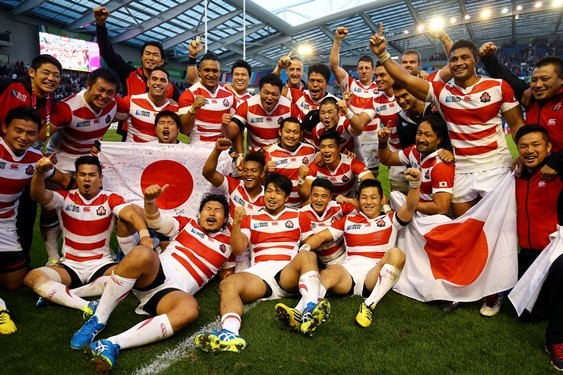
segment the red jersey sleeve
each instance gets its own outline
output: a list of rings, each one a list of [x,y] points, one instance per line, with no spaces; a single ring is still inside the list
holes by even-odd
[[[302,120],[301,115],[301,113],[297,107],[294,103],[291,103],[290,109],[291,117],[293,117],[299,119],[300,121]]]
[[[117,194],[113,193],[114,194],[111,194],[108,200],[109,207],[113,210],[115,207],[121,205],[126,204],[124,198]]]
[[[66,126],[70,124],[72,120],[72,112],[69,106],[66,102],[63,101],[56,103],[51,112],[51,119],[50,117],[51,124],[57,128],[61,128]]]
[[[193,94],[190,90],[187,90],[179,96],[178,104],[179,108],[182,108],[187,107],[193,104],[195,98]]]
[[[357,158],[353,158],[355,159],[352,159],[351,166],[352,171],[356,176],[360,176],[363,173],[368,171],[368,170],[364,163],[357,159]]]
[[[452,162],[448,164],[443,162],[437,164],[432,170],[431,180],[433,189],[449,189],[453,187],[454,179],[454,166]]]

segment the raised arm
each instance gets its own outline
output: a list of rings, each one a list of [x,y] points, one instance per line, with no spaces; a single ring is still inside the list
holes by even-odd
[[[223,138],[219,138],[216,142],[215,148],[211,152],[203,167],[202,171],[202,175],[215,187],[219,187],[223,182],[225,177],[217,171],[218,160],[221,153],[222,152],[229,149],[232,145],[232,143],[229,139]]]
[[[182,110],[178,112],[180,114],[181,122],[181,134],[189,135],[191,131],[195,125],[195,121],[198,110],[205,105],[206,101],[205,97],[201,95],[196,95],[192,104],[186,109],[183,108]]]
[[[414,96],[420,100],[427,100],[429,89],[429,83],[426,81],[412,75],[391,58],[390,54],[386,50],[387,43],[383,33],[383,25],[380,23],[379,33],[373,35],[370,40],[370,47],[372,52],[378,57],[379,61],[384,67],[389,75],[398,83],[404,87]]]
[[[400,207],[397,213],[398,218],[403,222],[407,222],[411,221],[417,208],[420,199],[420,195],[421,173],[419,169],[413,168],[408,168],[405,172],[405,176],[410,186],[406,201],[404,205]]]
[[[390,124],[388,123],[386,127],[384,127],[378,131],[378,140],[379,144],[378,147],[378,156],[380,161],[383,165],[390,166],[399,166],[403,165],[400,159],[398,151],[391,151],[388,147],[388,142],[391,132],[389,128]]]
[[[162,217],[156,203],[156,199],[169,187],[168,183],[161,187],[157,183],[146,188],[144,192],[144,212],[146,221],[149,227],[154,230],[165,235],[170,235],[174,227],[174,219],[168,216]]]
[[[240,255],[244,252],[248,245],[249,241],[248,237],[241,231],[241,223],[246,214],[244,207],[240,206],[235,208],[231,233],[231,248],[232,252],[236,255]]]
[[[189,84],[192,85],[200,81],[199,73],[198,72],[196,60],[197,60],[198,53],[202,51],[205,45],[201,41],[201,36],[199,36],[188,44],[189,52],[187,70],[187,75],[186,79]]]
[[[335,77],[336,84],[340,85],[343,84],[347,74],[345,70],[340,66],[339,60],[339,54],[341,42],[344,38],[348,36],[348,27],[338,27],[335,32],[334,39],[330,55],[330,68],[333,73]]]
[[[515,137],[517,132],[519,128],[525,125],[525,122],[523,116],[522,110],[520,105],[518,105],[502,113],[503,118],[505,119],[509,126],[511,131],[513,140],[516,142]]]
[[[45,188],[45,174],[54,167],[51,159],[56,154],[54,153],[49,156],[41,158],[36,164],[34,173],[32,177],[30,188],[30,195],[33,200],[44,206],[51,202],[54,193],[52,191]]]

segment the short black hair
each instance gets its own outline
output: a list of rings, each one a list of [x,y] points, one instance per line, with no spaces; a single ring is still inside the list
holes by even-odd
[[[261,90],[264,85],[267,84],[277,87],[280,89],[280,93],[283,89],[283,83],[281,79],[277,76],[273,74],[270,73],[262,77],[259,82],[259,90]]]
[[[218,58],[217,57],[214,53],[210,52],[206,53],[205,53],[200,60],[200,63],[206,60],[216,61],[219,62]]]
[[[431,127],[433,131],[437,137],[442,138],[442,141],[439,143],[438,148],[445,149],[451,151],[453,150],[449,136],[447,125],[443,118],[439,115],[435,114],[431,114],[423,117],[419,123],[419,127],[423,122],[427,122]]]
[[[155,116],[155,123],[154,121],[155,126],[157,125],[161,117],[169,117],[173,119],[179,129],[181,129],[181,120],[178,114],[177,113],[170,110],[164,110],[160,112]]]
[[[58,59],[57,59],[51,55],[47,54],[43,54],[36,56],[32,61],[30,67],[36,71],[43,65],[46,64],[51,64],[55,66],[59,69],[59,73],[62,73],[62,66]]]
[[[362,55],[358,60],[358,65],[361,62],[369,62],[372,68],[374,67],[374,61],[372,57],[368,55]]]
[[[320,107],[327,104],[331,104],[335,106],[338,110],[338,99],[334,97],[330,96],[326,96],[320,103],[319,108],[320,110]]]
[[[116,85],[116,91],[119,91],[120,85],[119,78],[115,72],[110,69],[102,67],[95,70],[91,72],[86,82],[86,86],[90,86],[94,85],[99,78],[103,79],[105,81]]]
[[[400,90],[406,89],[405,87],[400,84],[396,81],[395,80],[392,86],[392,87],[394,91],[397,90],[397,91]]]
[[[555,70],[559,77],[563,76],[563,60],[561,57],[557,56],[545,56],[538,60],[533,69],[542,67],[548,65],[553,65]]]
[[[233,75],[235,67],[236,68],[242,68],[246,69],[249,76],[250,78],[252,75],[252,69],[250,65],[247,61],[243,60],[238,60],[234,62],[234,63],[231,70],[231,75]]]
[[[145,51],[146,47],[150,46],[154,46],[158,48],[160,52],[162,60],[164,61],[166,57],[164,48],[162,44],[160,42],[156,41],[145,41],[141,47],[141,51],[140,53],[141,57],[143,56]]]
[[[102,167],[98,157],[97,157],[90,155],[84,155],[75,160],[75,171],[78,172],[79,166],[82,165],[93,165],[97,166],[100,176],[102,173]]]
[[[308,74],[309,78],[312,73],[317,73],[322,75],[325,79],[328,85],[330,79],[331,73],[330,69],[326,64],[320,63],[314,63],[312,64],[311,64],[308,71]]]
[[[40,114],[36,110],[31,107],[25,106],[19,106],[13,108],[9,110],[6,116],[5,121],[6,127],[9,127],[12,122],[17,119],[27,121],[33,122],[33,123],[37,124],[38,130],[41,128],[42,123],[42,119]]]
[[[285,124],[288,123],[294,123],[299,124],[300,129],[301,131],[302,125],[301,123],[297,118],[293,117],[288,117],[284,119],[283,119],[280,124],[280,130],[282,130],[283,129]]]
[[[150,71],[149,78],[152,73],[156,71],[161,71],[165,73],[168,80],[170,80],[169,77],[169,72],[167,70],[160,66],[156,66],[151,72]]]
[[[314,187],[319,187],[323,188],[327,190],[332,194],[333,190],[334,190],[334,186],[330,180],[326,178],[320,177],[318,177],[312,182],[311,187],[311,192]]]
[[[244,162],[246,162],[251,161],[256,162],[262,166],[262,168],[264,168],[266,163],[264,154],[260,151],[251,151],[246,154],[244,158]]]
[[[277,187],[281,189],[285,193],[286,197],[289,197],[292,191],[293,187],[291,180],[287,177],[278,173],[273,173],[268,176],[265,182],[265,185],[266,189],[269,184],[273,184]]]
[[[346,141],[341,137],[339,133],[333,129],[326,131],[320,135],[319,140],[319,146],[324,140],[328,139],[332,139],[335,140],[337,145],[340,145]]]
[[[478,50],[475,44],[472,42],[468,40],[459,40],[452,45],[450,51],[450,56],[456,49],[465,48],[469,49],[472,53],[474,58],[477,59],[479,58]]]
[[[369,178],[371,179],[365,179],[361,181],[359,186],[358,193],[358,197],[360,196],[363,189],[374,187],[377,189],[381,199],[382,198],[384,197],[383,189],[379,180],[373,179]]]
[[[515,138],[515,142],[517,146],[519,139],[528,134],[537,132],[542,134],[544,139],[546,142],[550,142],[549,134],[548,133],[546,129],[540,125],[536,124],[528,124],[530,125],[525,125],[519,128],[517,132]]]
[[[221,204],[223,208],[225,217],[227,220],[229,216],[229,204],[228,200],[225,195],[219,194],[205,193],[202,198],[200,204],[199,208],[199,212],[201,212],[206,203],[210,202],[211,201],[215,201]]]

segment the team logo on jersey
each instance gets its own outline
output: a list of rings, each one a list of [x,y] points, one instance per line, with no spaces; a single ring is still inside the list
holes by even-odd
[[[236,196],[236,195],[232,198],[234,202],[239,204],[239,205],[243,206],[245,205],[245,201],[239,196]]]
[[[442,188],[446,188],[447,186],[447,181],[439,181],[438,183],[438,187]]]
[[[544,180],[540,180],[538,183],[538,187],[544,187],[546,186],[546,182]]]
[[[225,244],[221,244],[219,247],[220,251],[223,253],[225,253],[227,250],[227,246]]]
[[[6,162],[0,162],[0,169],[5,169],[6,165]]]
[[[462,101],[462,99],[458,97],[454,96],[446,96],[445,98],[445,102],[448,102],[457,103]]]
[[[486,92],[485,92],[481,95],[480,100],[483,103],[487,103],[491,101],[491,96]]]
[[[111,123],[112,119],[112,117],[108,114],[105,119],[105,123],[108,124],[106,123]]]
[[[375,108],[377,113],[384,111],[387,109],[387,105],[382,105],[380,106],[379,106]]]
[[[293,229],[294,227],[294,225],[292,221],[290,220],[289,220],[285,223],[285,227],[289,229]]]
[[[309,159],[307,157],[303,157],[302,160],[302,164],[308,165],[309,163]]]
[[[556,119],[554,118],[550,119],[549,119],[547,123],[547,125],[556,125]]]
[[[309,110],[310,108],[309,104],[305,102],[303,102],[302,104],[301,102],[301,107],[305,109],[305,110]]]
[[[352,230],[357,230],[361,229],[361,225],[359,224],[353,224],[346,227],[346,229],[347,231]]]
[[[90,126],[90,121],[88,120],[86,121],[79,122],[76,124],[76,128],[81,128]]]
[[[13,96],[18,100],[25,102],[27,99],[27,95],[24,94],[14,89],[12,89],[11,92],[12,96]]]
[[[310,223],[312,229],[315,229],[317,227],[317,223]]]
[[[84,207],[83,210],[83,212],[87,213],[85,212],[90,212],[90,207]]]
[[[378,220],[376,223],[377,227],[385,227],[385,225],[386,225],[384,220],[382,219]]]
[[[67,206],[65,208],[66,211],[75,212],[80,212],[80,207],[76,205],[72,204],[67,204]]]
[[[425,173],[424,178],[427,180],[431,179],[430,178],[430,173],[428,169]]]
[[[270,117],[266,117],[266,121],[269,122],[273,121],[272,120],[272,118]]]
[[[34,171],[34,167],[33,165],[29,165],[25,170],[25,174],[28,175],[32,175]]]
[[[199,231],[192,227],[190,231],[193,234],[203,239],[205,238],[205,234]]]
[[[553,107],[553,111],[558,111],[560,110],[562,106],[561,102],[560,102]]]
[[[136,116],[146,117],[150,117],[151,114],[150,111],[148,111],[136,110],[135,113]]]
[[[225,107],[229,107],[230,105],[228,100],[226,99],[223,100],[223,104]]]
[[[288,164],[288,159],[281,159],[275,162],[276,166],[282,165],[284,164]]]
[[[251,118],[251,121],[249,122],[254,123],[262,123],[264,122],[264,118],[260,118],[262,117],[258,118]]]
[[[257,222],[259,223],[254,223],[253,227],[255,228],[253,229],[265,228],[263,227],[268,227],[268,223],[266,222]]]
[[[10,166],[10,170],[17,170],[19,169],[19,165],[17,164],[11,164]]]
[[[350,180],[348,176],[346,175],[345,174],[342,178],[343,183],[344,182],[348,182]]]
[[[99,216],[105,216],[107,212],[105,208],[102,206],[101,206],[96,210],[96,214]]]
[[[331,220],[331,224],[333,224],[339,219],[336,215],[332,217]]]

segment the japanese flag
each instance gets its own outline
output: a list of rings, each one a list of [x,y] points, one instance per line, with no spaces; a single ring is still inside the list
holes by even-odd
[[[103,167],[103,183],[104,189],[116,192],[123,196],[127,201],[143,207],[143,192],[145,188],[153,184],[164,185],[169,183],[170,187],[157,199],[157,205],[163,213],[171,215],[182,215],[192,217],[197,215],[201,198],[206,192],[218,192],[202,175],[202,168],[210,153],[210,148],[198,148],[185,144],[171,144],[119,142],[102,142],[102,151],[98,154]],[[230,161],[226,152],[221,155],[217,170],[225,173],[230,167]]]
[[[399,232],[397,246],[406,253],[406,263],[399,281],[394,290],[399,293],[421,301],[442,300],[465,302],[478,300],[485,296],[512,288],[517,280],[517,246],[515,188],[513,176],[509,173],[495,189],[488,194],[465,214],[454,220],[442,215],[423,216],[417,214],[408,226]]]

